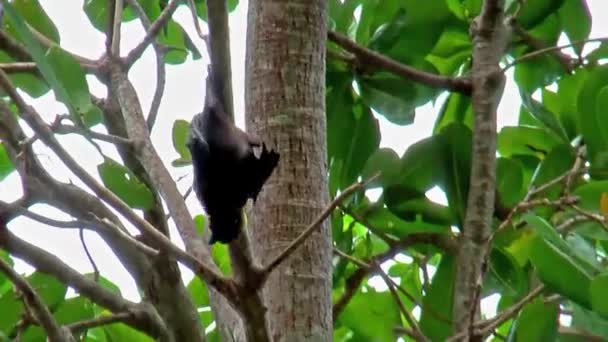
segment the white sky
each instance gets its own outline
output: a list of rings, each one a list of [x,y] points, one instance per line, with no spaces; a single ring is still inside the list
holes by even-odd
[[[167,78],[164,96],[152,138],[158,151],[175,178],[190,173],[190,167],[174,169],[169,163],[178,157],[171,143],[171,126],[176,119],[189,119],[202,109],[204,89],[203,73],[207,64],[206,56],[197,61],[190,60],[179,66],[167,66]],[[83,1],[69,0],[61,1],[61,6],[52,6],[58,2],[51,0],[41,0],[43,6],[60,31],[62,47],[77,54],[94,59],[100,56],[104,48],[104,36],[92,27],[82,12]],[[92,271],[79,240],[76,231],[48,227],[26,218],[17,218],[8,225],[14,233],[56,255],[73,267],[82,272]],[[407,126],[394,125],[378,115],[382,137],[381,146],[394,148],[400,155],[412,143],[430,135],[437,115],[437,108],[427,105],[418,109],[414,124]],[[246,0],[241,0],[240,6],[230,16],[233,81],[237,125],[243,126],[243,96],[246,25]],[[127,298],[137,300],[139,296],[133,281],[102,240],[94,234],[85,232],[85,238],[102,275],[118,284]],[[156,83],[155,60],[150,47],[131,71],[129,75],[143,103],[144,112],[148,111]],[[92,174],[97,175],[96,166],[103,160],[95,150],[82,139],[72,135],[61,137],[60,141],[81,164]],[[520,104],[513,80],[509,77],[505,93],[499,109],[498,121],[500,126],[516,124]],[[60,180],[83,184],[69,172],[53,154],[37,142],[35,146],[44,165]],[[57,114],[66,113],[65,107],[56,101],[51,93],[30,101],[49,123]],[[595,17],[591,37],[608,36],[608,21],[599,19],[599,14],[608,13],[608,3],[604,0],[588,0],[591,12]],[[121,47],[123,54],[131,49],[142,39],[144,32],[137,19],[123,26]],[[14,172],[0,184],[0,199],[7,201],[18,199],[22,194],[18,174]],[[195,32],[190,14],[182,5],[175,14],[175,18],[188,32],[203,54],[206,50]],[[35,205],[32,210],[59,219],[69,220],[70,216],[42,205]],[[105,90],[94,77],[88,77],[89,87],[96,96],[105,96]],[[193,215],[202,211],[192,195],[187,203]],[[446,202],[441,191],[433,191],[428,195],[439,201]],[[184,192],[191,181],[191,177],[185,177],[178,185]],[[31,267],[17,260],[18,270],[30,272]],[[108,155],[119,160],[117,153],[107,144],[100,143],[110,151]],[[185,277],[190,278],[192,273],[182,268]],[[173,228],[172,237],[178,236]]]

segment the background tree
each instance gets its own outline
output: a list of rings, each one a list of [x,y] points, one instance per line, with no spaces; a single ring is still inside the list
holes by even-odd
[[[23,195],[10,202],[0,202],[0,338],[30,341],[83,339],[90,340],[280,340],[480,340],[488,337],[531,341],[608,339],[608,307],[605,297],[608,199],[606,161],[608,118],[605,112],[607,38],[591,38],[591,0],[476,1],[329,0],[290,2],[261,0],[250,3],[246,74],[246,125],[283,154],[279,167],[250,213],[248,233],[229,247],[218,245],[209,250],[204,241],[204,217],[190,212],[172,172],[191,162],[185,146],[188,121],[178,120],[173,124],[173,145],[179,157],[170,168],[161,150],[164,140],[150,140],[156,121],[171,114],[160,112],[167,64],[180,66],[199,56],[199,33],[172,19],[180,1],[85,1],[83,14],[107,39],[101,58],[81,57],[62,47],[58,30],[37,1],[3,1],[0,82],[4,97],[0,104],[0,180],[19,175]],[[22,217],[78,231],[94,272],[76,270],[70,263],[19,237]],[[226,1],[188,1],[183,5],[209,24],[212,68],[230,82]],[[418,110],[432,100],[439,110],[431,135],[414,143],[401,155],[391,148],[379,147],[389,120],[402,135]],[[83,228],[102,238],[133,278],[141,294],[141,301],[128,299],[96,268],[101,258],[84,237]],[[150,45],[156,55],[157,85],[146,114],[129,76]],[[51,90],[67,112],[50,118],[30,103]],[[146,33],[128,50],[121,43],[122,24],[138,18]],[[76,134],[80,145],[92,146],[102,162],[91,166],[75,157],[82,146],[65,143]],[[522,99],[518,114],[498,110],[507,73],[506,91]],[[66,166],[70,182],[51,171],[45,157]],[[11,267],[17,257],[36,269],[25,277]],[[515,114],[518,123],[496,129],[497,119]],[[105,86],[105,95],[91,96],[92,77]],[[232,88],[228,81],[223,90],[231,108]],[[61,210],[68,218],[41,208],[40,203]],[[380,191],[362,193],[367,180]],[[333,321],[329,316],[333,298]]]

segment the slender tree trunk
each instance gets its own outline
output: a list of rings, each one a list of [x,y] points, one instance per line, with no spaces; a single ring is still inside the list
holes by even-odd
[[[325,0],[299,0],[289,1],[267,0],[251,0],[249,4],[247,43],[246,84],[246,121],[249,131],[256,133],[265,141],[282,154],[279,165],[266,185],[249,217],[249,231],[252,237],[255,256],[260,263],[266,264],[302,232],[307,225],[321,212],[328,202],[326,151],[325,90],[325,48],[327,24],[327,6]],[[267,319],[273,341],[332,341],[331,293],[331,240],[329,227],[325,223],[292,257],[287,260],[271,275],[264,289],[264,298],[268,309]]]

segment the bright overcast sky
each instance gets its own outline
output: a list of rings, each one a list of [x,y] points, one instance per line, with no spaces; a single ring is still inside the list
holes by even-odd
[[[177,157],[171,142],[171,125],[177,119],[189,119],[202,109],[204,90],[203,72],[207,62],[204,57],[197,61],[190,60],[179,66],[167,66],[167,78],[165,92],[152,138],[157,149],[175,178],[190,174],[190,168],[172,168],[169,163]],[[41,0],[42,5],[58,27],[62,47],[77,54],[94,59],[100,56],[104,48],[104,36],[93,28],[82,11],[83,1],[64,0],[59,7],[56,0]],[[88,272],[92,270],[75,232],[58,228],[50,228],[25,218],[19,218],[12,221],[9,226],[17,235],[53,253],[80,271]],[[417,111],[415,123],[408,126],[396,126],[379,117],[382,136],[381,146],[393,148],[400,154],[412,143],[430,135],[438,111],[430,104]],[[244,63],[246,28],[246,0],[241,0],[237,9],[230,17],[233,81],[237,124],[243,126]],[[85,239],[102,274],[119,285],[127,298],[134,299],[140,298],[133,281],[108,248],[95,234],[85,232]],[[144,112],[148,111],[156,82],[155,63],[152,49],[148,49],[141,60],[137,63],[129,75],[139,94]],[[103,161],[98,153],[82,139],[75,136],[64,136],[60,139],[73,155],[90,172],[96,176],[96,166]],[[510,77],[499,111],[499,126],[516,124],[520,102]],[[60,180],[82,184],[47,150],[38,141],[35,146],[42,162]],[[604,0],[587,0],[596,19],[593,24],[592,37],[608,37],[608,20],[599,16],[608,13],[608,2]],[[66,113],[65,107],[54,100],[54,94],[50,93],[31,102],[50,123],[57,114]],[[136,19],[123,26],[121,47],[123,55],[141,40],[144,32]],[[14,172],[0,184],[0,200],[12,201],[22,196],[18,174]],[[185,6],[180,6],[174,17],[190,34],[202,53],[206,51],[194,31],[192,19]],[[58,219],[70,220],[69,216],[43,205],[36,205],[31,209]],[[88,77],[90,89],[96,96],[105,96],[105,90],[94,77]],[[193,215],[202,211],[191,195],[188,202]],[[186,177],[177,184],[184,192],[191,181],[191,177]],[[18,270],[31,271],[30,267],[18,261]],[[118,159],[117,153],[111,147],[107,155]],[[433,192],[432,197],[441,199],[443,195],[439,192]],[[185,276],[190,277],[191,273],[183,268]],[[173,229],[172,237],[178,236]]]

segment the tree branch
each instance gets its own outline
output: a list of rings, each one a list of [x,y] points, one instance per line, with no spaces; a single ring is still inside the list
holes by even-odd
[[[17,237],[5,228],[0,227],[0,246],[12,255],[23,260],[41,272],[49,274],[53,276],[63,283],[73,288],[79,293],[85,296],[95,303],[114,312],[132,312],[133,318],[125,321],[129,325],[152,336],[158,337],[163,341],[171,341],[163,322],[155,314],[153,308],[148,305],[134,303],[126,300],[81,274],[64,263],[57,257]]]
[[[147,123],[149,131],[152,131],[158,112],[164,92],[166,76],[164,59],[165,55],[164,50],[154,38],[152,44],[155,52],[156,60],[156,69],[157,79],[155,91],[147,118]],[[134,8],[145,30],[150,32],[151,24],[145,12],[137,0],[127,0],[127,3]]]
[[[59,342],[66,341],[75,341],[69,330],[62,328],[56,321],[49,309],[31,286],[27,283],[26,279],[22,277],[16,272],[4,260],[0,259],[0,272],[5,274],[8,279],[14,284],[17,289],[21,292],[24,303],[28,310],[34,314],[37,321],[46,332],[50,341],[55,341]]]
[[[323,222],[331,213],[336,207],[352,194],[364,188],[365,186],[379,177],[381,173],[378,173],[367,179],[356,183],[350,186],[337,196],[315,220],[294,240],[266,266],[260,271],[260,274],[262,282],[267,279],[268,275],[286,259],[297,250],[308,237],[319,228]]]
[[[354,55],[360,62],[368,64],[378,68],[383,69],[405,78],[433,88],[443,89],[465,94],[471,94],[471,85],[470,80],[463,78],[453,78],[441,76],[424,72],[398,62],[377,52],[368,49],[359,45],[345,36],[336,32],[328,31],[328,39],[337,44]]]
[[[495,203],[496,169],[496,112],[504,87],[505,77],[500,68],[499,63],[510,39],[503,20],[504,0],[484,0],[480,16],[475,19],[471,30],[474,43],[472,75],[473,88],[472,95],[472,102],[474,113],[474,123],[471,170],[467,206],[463,229],[460,239],[458,258],[458,270],[455,283],[453,313],[454,330],[459,333],[463,333],[462,341],[468,341],[473,332],[473,324],[477,313],[479,293],[482,285],[485,249],[491,233],[491,225]]]
[[[179,4],[180,0],[171,0],[163,10],[157,19],[151,24],[149,29],[148,29],[144,38],[134,49],[130,51],[126,58],[125,63],[130,68],[141,56],[145,50],[153,41],[160,31],[167,23],[170,19]]]
[[[65,326],[74,334],[97,327],[114,324],[115,323],[126,322],[134,317],[131,312],[120,312],[115,314],[105,315],[99,316],[92,319],[75,322]]]

